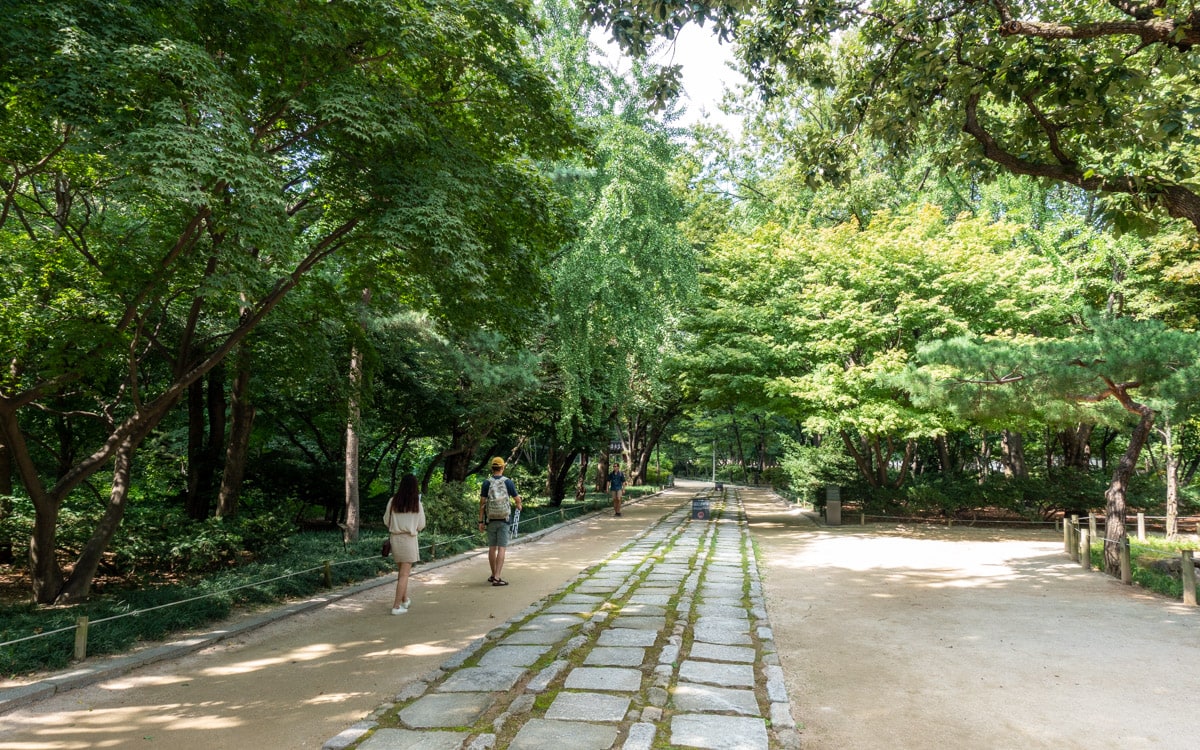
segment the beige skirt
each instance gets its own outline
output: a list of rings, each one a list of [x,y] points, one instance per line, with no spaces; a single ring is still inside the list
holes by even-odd
[[[391,553],[395,562],[400,563],[406,562],[411,563],[419,562],[420,558],[418,540],[418,536],[401,533],[390,533],[391,547]]]

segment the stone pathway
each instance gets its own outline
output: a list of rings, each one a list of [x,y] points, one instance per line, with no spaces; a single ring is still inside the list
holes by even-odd
[[[709,491],[711,517],[693,520],[691,500],[634,539],[603,564],[583,572],[555,594],[536,603],[414,683],[364,720],[325,742],[325,750],[488,750],[492,749],[643,750],[664,746],[724,750],[768,750],[800,747],[767,615],[754,551],[736,489]]]

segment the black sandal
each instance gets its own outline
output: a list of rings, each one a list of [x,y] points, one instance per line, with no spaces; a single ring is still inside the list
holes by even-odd
[[[493,576],[490,575],[488,579],[487,579],[489,583],[494,583],[497,579]]]
[[[506,581],[498,578],[493,581],[492,586],[506,586],[510,584]]]

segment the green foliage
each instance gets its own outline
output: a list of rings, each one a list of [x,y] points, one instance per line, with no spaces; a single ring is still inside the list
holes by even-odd
[[[852,460],[845,452],[839,441],[826,440],[816,445],[805,445],[787,436],[783,437],[784,453],[780,466],[787,487],[801,497],[820,497],[819,490],[826,485],[844,486],[853,483],[857,476],[857,470]]]
[[[40,609],[30,604],[0,605],[0,642],[74,625],[76,618],[85,614],[93,621],[126,613],[160,607],[133,617],[122,617],[92,626],[89,633],[89,654],[96,656],[124,651],[138,641],[160,639],[173,632],[193,629],[228,616],[234,607],[251,604],[273,603],[292,597],[313,595],[323,587],[323,562],[332,561],[331,571],[335,587],[394,570],[392,562],[377,555],[383,533],[365,535],[356,545],[344,546],[339,532],[293,534],[285,543],[275,544],[258,560],[207,572],[204,576],[186,576],[182,582],[132,587],[110,587],[110,591],[83,604],[65,608]],[[74,633],[69,631],[0,649],[0,674],[11,677],[30,671],[66,667],[73,655]],[[203,597],[183,604],[161,607],[195,597]]]

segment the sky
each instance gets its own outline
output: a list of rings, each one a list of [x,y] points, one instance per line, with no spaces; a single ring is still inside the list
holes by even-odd
[[[718,43],[710,29],[688,24],[677,37],[673,50],[669,47],[653,57],[653,61],[660,64],[682,64],[686,111],[681,124],[689,125],[706,120],[722,125],[735,135],[741,132],[741,118],[721,113],[718,107],[724,87],[744,82],[743,77],[727,66],[733,59],[731,45]],[[619,57],[620,53],[607,39],[603,30],[593,31],[592,39],[606,49],[610,58]]]

